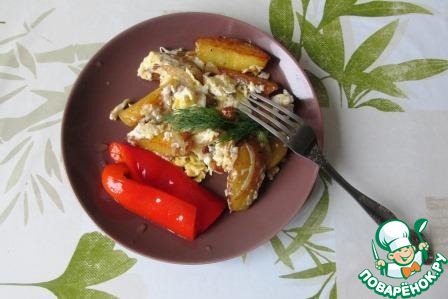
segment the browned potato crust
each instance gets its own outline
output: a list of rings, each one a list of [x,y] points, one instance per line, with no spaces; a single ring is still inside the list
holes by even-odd
[[[243,82],[247,85],[250,81],[251,82],[256,85],[262,85],[264,88],[262,94],[265,96],[269,96],[270,94],[278,89],[278,85],[275,82],[257,77],[254,76],[249,74],[243,73],[228,69],[222,68],[218,70],[220,73],[225,74],[235,80]]]
[[[261,70],[265,67],[269,59],[269,55],[257,47],[247,42],[242,41],[238,39],[221,37],[204,37],[196,40],[195,47],[196,45],[195,51],[198,57],[205,62],[210,62],[219,68],[226,68],[241,72],[255,66]]]

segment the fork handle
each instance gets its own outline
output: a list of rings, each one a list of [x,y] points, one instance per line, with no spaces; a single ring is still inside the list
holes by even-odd
[[[349,183],[334,169],[332,165],[326,161],[320,166],[326,172],[358,202],[361,206],[378,225],[383,223],[388,220],[397,219],[396,215],[388,209],[379,203],[370,198],[358,190]]]
[[[341,176],[325,158],[324,156],[317,146],[314,146],[309,155],[309,158],[319,165],[321,169],[325,171],[329,175],[355,199],[374,221],[379,225],[388,220],[397,219],[396,215],[388,209],[382,205],[367,196],[358,190],[354,187]]]
[[[332,166],[324,157],[321,164],[319,164],[322,170],[323,170],[328,174],[354,198],[374,221],[379,225],[384,222],[393,219],[397,219],[396,215],[387,208],[370,198],[358,190],[345,180]],[[410,239],[411,243],[418,248],[418,244],[421,243],[420,238],[416,232],[412,229],[410,229]],[[427,265],[431,265],[434,260],[434,250],[431,246],[427,252],[426,250],[427,257],[423,264]],[[421,233],[421,236],[425,241],[429,243],[429,239]]]
[[[307,156],[312,160],[319,165],[321,169],[325,171],[329,175],[354,198],[374,221],[379,225],[388,220],[397,219],[396,215],[387,208],[367,196],[358,190],[345,180],[333,167],[325,158],[316,144]],[[420,243],[420,239],[414,230],[410,229],[411,236],[410,234],[411,243],[416,246]],[[431,246],[427,252],[428,256],[424,264],[429,265],[434,261],[434,251]],[[429,239],[422,234],[422,236],[429,244]]]

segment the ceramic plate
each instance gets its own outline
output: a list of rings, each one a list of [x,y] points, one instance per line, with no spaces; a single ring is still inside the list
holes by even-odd
[[[193,49],[195,39],[205,36],[227,36],[249,41],[268,52],[272,58],[267,69],[273,79],[301,99],[298,112],[303,117],[313,126],[322,142],[322,126],[319,106],[311,86],[301,68],[284,47],[263,31],[243,22],[220,15],[201,13],[179,13],[154,18],[139,24],[121,33],[105,45],[87,64],[74,85],[65,110],[62,129],[62,150],[67,173],[74,191],[85,210],[102,230],[121,244],[146,256],[165,261],[187,264],[216,262],[241,255],[266,242],[285,226],[299,210],[307,198],[315,182],[318,170],[315,164],[302,157],[290,156],[282,166],[280,172],[272,183],[265,184],[256,203],[247,211],[230,214],[226,211],[213,226],[194,241],[186,241],[158,227],[127,211],[112,200],[101,187],[100,173],[107,162],[106,145],[113,141],[124,141],[128,129],[122,123],[109,121],[109,111],[125,98],[138,99],[156,87],[155,83],[142,80],[136,76],[138,65],[151,49],[158,51],[159,47]],[[203,184],[219,194],[223,194],[225,177],[215,175]]]

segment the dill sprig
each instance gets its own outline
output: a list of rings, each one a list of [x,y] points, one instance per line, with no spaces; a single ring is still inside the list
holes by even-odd
[[[214,108],[196,107],[190,107],[188,108],[175,110],[172,114],[165,116],[165,121],[171,124],[175,130],[183,132],[198,132],[210,129],[220,132],[219,141],[226,141],[233,140],[236,142],[250,136],[256,137],[263,143],[265,143],[267,139],[267,133],[262,126],[257,123],[240,111],[236,110],[235,119],[229,119],[224,117],[219,110]]]

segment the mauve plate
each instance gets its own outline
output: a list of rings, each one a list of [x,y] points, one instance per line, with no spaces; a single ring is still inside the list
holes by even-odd
[[[109,121],[110,110],[125,98],[138,99],[156,87],[156,84],[138,78],[136,72],[140,63],[150,50],[156,50],[160,47],[193,49],[195,39],[202,36],[225,36],[248,40],[268,52],[273,57],[267,70],[271,73],[272,79],[291,91],[301,100],[298,113],[313,126],[322,143],[322,121],[318,103],[310,84],[295,60],[280,44],[267,34],[252,26],[237,20],[220,15],[204,13],[179,13],[154,18],[139,24],[120,34],[105,45],[84,68],[73,88],[65,110],[62,128],[62,150],[67,173],[74,191],[85,210],[100,228],[121,244],[146,256],[165,261],[186,264],[211,263],[242,255],[267,241],[285,226],[300,209],[310,193],[316,179],[318,167],[307,159],[296,156],[289,157],[273,182],[265,185],[256,203],[248,211],[231,214],[227,212],[206,232],[193,241],[186,241],[134,215],[118,205],[102,189],[100,179],[101,170],[107,162],[106,145],[113,141],[124,141],[128,129],[122,123]],[[222,195],[224,187],[224,176],[214,176],[206,182],[205,186]]]

